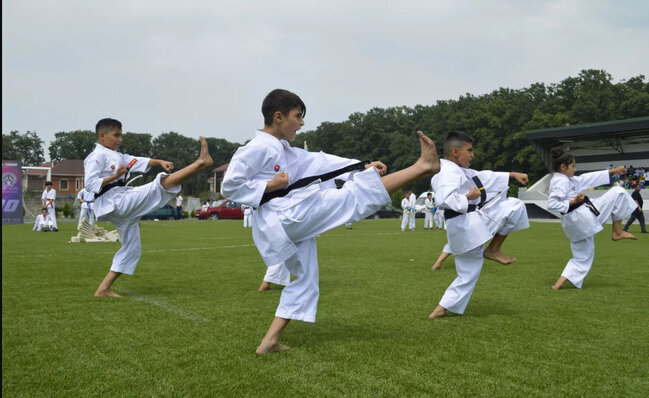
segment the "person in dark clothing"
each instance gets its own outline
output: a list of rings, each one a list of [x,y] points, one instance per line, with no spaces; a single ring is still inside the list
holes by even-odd
[[[641,188],[640,182],[636,183],[634,191],[631,196],[635,201],[638,207],[632,214],[630,218],[623,229],[624,231],[628,231],[629,226],[637,219],[639,221],[642,233],[647,233],[644,214],[642,210],[643,202],[640,192]]]

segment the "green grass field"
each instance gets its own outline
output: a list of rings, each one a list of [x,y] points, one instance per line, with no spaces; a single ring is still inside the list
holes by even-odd
[[[354,224],[353,231],[340,227],[318,237],[321,294],[316,324],[293,322],[287,328],[281,341],[294,349],[262,357],[253,353],[273,317],[281,289],[257,293],[265,269],[248,230],[243,229],[240,221],[170,221],[141,223],[143,254],[134,277],[122,276],[113,286],[125,299],[93,298],[93,293],[108,270],[119,243],[67,243],[75,233],[76,223],[60,223],[60,233],[35,233],[30,225],[2,226],[2,393],[8,397],[162,396],[287,397],[325,396],[448,397],[649,397],[649,237],[635,224],[630,231],[639,235],[640,241],[610,241],[610,225],[596,237],[596,259],[581,291],[570,286],[558,293],[550,289],[570,256],[569,245],[558,223],[533,223],[530,229],[513,234],[505,244],[506,252],[520,260],[507,267],[487,261],[465,315],[433,320],[427,318],[456,274],[450,257],[440,272],[429,270],[447,239],[442,231],[423,231],[423,220],[418,219],[417,232],[399,232],[399,220],[367,220]]]

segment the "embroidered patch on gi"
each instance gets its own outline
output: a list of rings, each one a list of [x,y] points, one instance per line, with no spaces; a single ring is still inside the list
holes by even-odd
[[[279,164],[276,164],[274,167],[274,171],[276,172],[280,170],[280,168],[281,168]]]
[[[111,165],[111,170],[114,170],[115,169],[115,165]]]

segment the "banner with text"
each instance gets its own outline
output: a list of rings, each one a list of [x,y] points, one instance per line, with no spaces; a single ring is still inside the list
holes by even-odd
[[[8,161],[2,160],[2,224],[23,224],[22,186],[21,161]]]

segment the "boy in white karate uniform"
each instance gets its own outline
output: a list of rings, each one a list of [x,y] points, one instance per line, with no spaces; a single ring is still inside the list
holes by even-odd
[[[47,208],[43,207],[41,213],[37,216],[33,227],[33,231],[45,232],[52,231],[56,231],[54,224],[50,218]]]
[[[611,175],[618,173],[623,175],[627,172],[624,166],[575,176],[576,168],[575,157],[565,152],[560,148],[554,148],[552,152],[554,173],[550,182],[549,188],[548,209],[560,212],[562,216],[561,222],[565,233],[569,240],[573,256],[568,262],[560,277],[551,288],[555,290],[561,289],[566,281],[570,281],[576,288],[581,288],[584,280],[592,265],[594,258],[594,235],[604,229],[602,225],[611,217],[613,221],[612,232],[612,240],[631,239],[638,238],[622,229],[622,220],[631,214],[637,207],[631,196],[627,193],[625,189],[617,186],[611,188],[602,196],[591,200],[581,192],[602,185],[609,184]]]
[[[447,134],[444,144],[444,153],[445,159],[441,159],[441,171],[431,179],[432,189],[435,193],[435,200],[439,207],[444,209],[447,226],[448,251],[446,247],[441,256],[445,253],[452,253],[455,257],[456,270],[458,275],[446,291],[439,304],[428,317],[436,318],[445,316],[448,310],[459,314],[463,314],[476,284],[485,258],[504,264],[509,264],[517,260],[502,253],[501,247],[509,233],[529,227],[525,206],[520,200],[513,198],[499,199],[499,194],[489,201],[485,201],[487,191],[506,194],[510,178],[514,178],[522,184],[526,184],[528,180],[527,174],[511,172],[476,171],[468,168],[473,157],[472,139],[468,134],[457,131]],[[490,240],[489,246],[485,250],[484,245]]]
[[[435,209],[434,214],[433,216],[436,229],[440,229],[440,230],[444,228],[444,221],[445,223],[444,217],[444,213],[443,209],[439,208],[439,206],[435,203],[434,202]]]
[[[95,194],[95,213],[98,221],[111,221],[120,235],[121,249],[115,254],[110,270],[95,293],[95,297],[122,297],[110,289],[114,281],[122,274],[133,275],[141,254],[139,223],[141,216],[165,205],[181,191],[181,182],[187,178],[208,167],[213,163],[208,151],[205,139],[200,137],[201,148],[199,157],[195,162],[184,168],[171,174],[159,173],[153,182],[141,186],[133,187],[126,185],[129,172],[146,172],[153,166],[160,166],[169,173],[173,168],[173,162],[143,157],[136,157],[116,152],[122,141],[122,124],[114,119],[107,118],[99,121],[95,127],[98,141],[94,150],[84,161],[85,175],[85,189]]]
[[[434,206],[432,198],[432,193],[428,193],[425,202],[425,224],[424,229],[433,229],[433,224]]]
[[[437,172],[439,165],[434,143],[420,132],[421,156],[413,166],[385,176],[386,168],[380,161],[368,164],[323,153],[309,152],[289,145],[303,124],[306,107],[298,96],[286,90],[277,89],[268,94],[261,105],[265,128],[256,132],[255,138],[236,151],[225,174],[221,190],[224,197],[256,208],[253,224],[253,239],[263,259],[268,266],[285,262],[287,269],[297,278],[283,289],[275,317],[256,352],[262,354],[291,348],[278,342],[282,332],[291,319],[315,323],[319,291],[317,254],[315,236],[348,222],[362,220],[390,202],[390,194],[414,179]],[[354,172],[340,190],[336,188],[333,177],[324,173],[342,174],[354,169],[363,171]],[[312,180],[315,175],[321,178]]]
[[[80,208],[79,225],[81,222],[86,217],[89,221],[90,225],[94,226],[95,222],[94,210],[94,193],[87,191],[84,187],[77,193],[77,198],[80,202]]]
[[[404,192],[404,197],[401,202],[401,207],[403,210],[403,214],[401,226],[401,231],[405,231],[406,227],[412,224],[411,220],[414,219],[414,209],[410,205],[410,196],[412,192],[411,189],[406,189]],[[412,226],[409,230],[413,230]]]
[[[55,230],[59,229],[58,228],[56,217],[55,203],[56,201],[56,191],[53,187],[52,181],[47,181],[45,184],[45,189],[43,193],[41,198],[43,207],[47,208],[49,217],[54,226]]]
[[[409,198],[409,206],[411,210],[409,222],[409,229],[412,231],[416,230],[415,229],[416,213],[416,196],[411,190]]]

